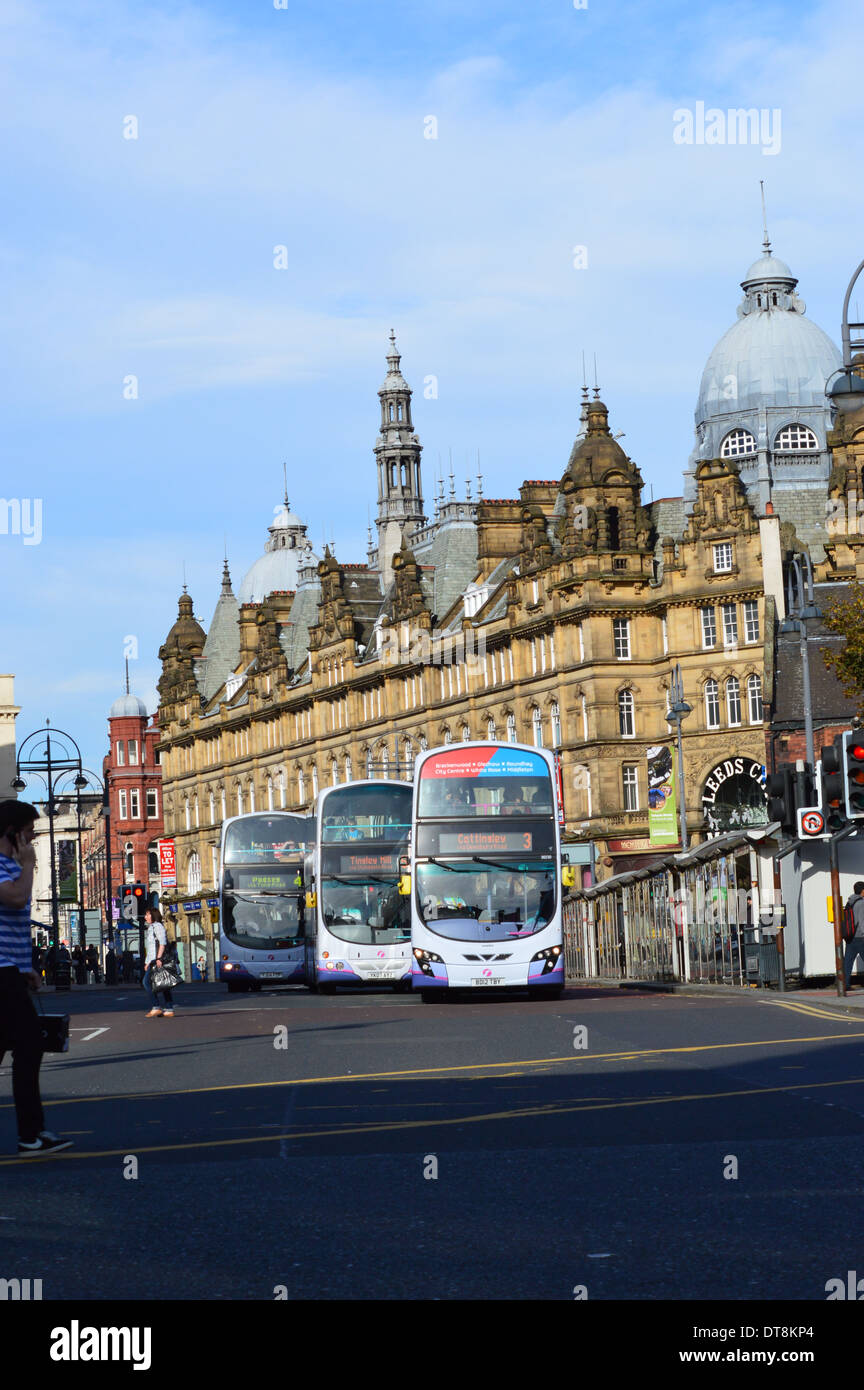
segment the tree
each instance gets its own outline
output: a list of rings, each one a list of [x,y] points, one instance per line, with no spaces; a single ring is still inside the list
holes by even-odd
[[[858,579],[850,584],[850,597],[845,600],[836,600],[825,607],[824,626],[828,631],[845,638],[842,650],[823,650],[822,654],[827,667],[834,672],[841,683],[845,695],[856,702],[858,715],[864,716],[864,584]]]

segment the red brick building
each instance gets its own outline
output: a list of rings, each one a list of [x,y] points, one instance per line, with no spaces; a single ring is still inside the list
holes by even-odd
[[[112,899],[116,899],[118,887],[123,883],[142,882],[152,889],[160,889],[157,842],[163,833],[162,772],[156,747],[160,733],[155,718],[149,718],[143,701],[128,692],[114,702],[108,716],[110,751],[103,761],[103,780],[109,791],[111,856],[110,879]],[[85,902],[90,906],[104,908],[106,891],[104,814],[101,807],[87,818],[82,845],[85,881]]]

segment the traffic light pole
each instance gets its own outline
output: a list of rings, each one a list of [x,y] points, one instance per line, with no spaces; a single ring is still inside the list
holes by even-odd
[[[838,842],[855,833],[858,825],[851,825],[832,835],[828,842],[835,952],[836,984],[838,997],[846,997],[845,976],[845,953],[842,930],[843,907],[839,876],[839,866],[837,850]]]

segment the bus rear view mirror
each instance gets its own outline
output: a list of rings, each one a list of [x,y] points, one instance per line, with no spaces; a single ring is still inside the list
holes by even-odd
[[[399,879],[398,891],[401,896],[409,897],[411,894],[411,874],[402,874]]]
[[[566,888],[574,888],[576,880],[574,867],[566,864],[562,869],[561,877],[562,881],[562,885]]]
[[[315,909],[317,905],[317,896],[315,892],[310,891],[306,893],[306,907],[309,909]]]

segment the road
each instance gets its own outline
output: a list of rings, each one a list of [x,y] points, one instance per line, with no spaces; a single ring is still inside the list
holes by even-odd
[[[864,1128],[864,1020],[786,996],[698,997],[612,989],[569,989],[561,1001],[466,999],[431,1005],[386,991],[318,998],[300,990],[229,997],[220,986],[186,986],[174,1019],[147,1019],[140,990],[44,996],[74,1013],[71,1051],[45,1061],[43,1089],[50,1127],[75,1139],[75,1149],[45,1160],[0,1159],[0,1274],[43,1279],[44,1299],[122,1298],[295,1299],[574,1299],[574,1289],[591,1299],[824,1299],[826,1282],[861,1264],[854,1212]],[[0,1150],[14,1155],[15,1130],[8,1057],[0,1075]]]

